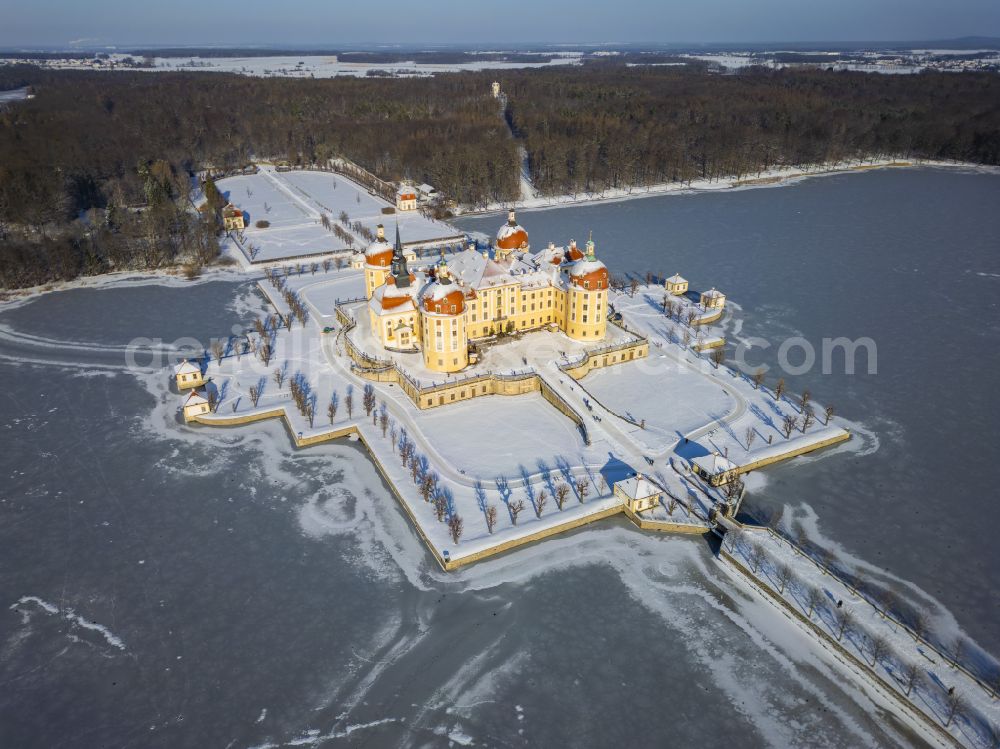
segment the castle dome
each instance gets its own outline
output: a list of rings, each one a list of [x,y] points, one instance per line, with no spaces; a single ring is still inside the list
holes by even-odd
[[[457,315],[464,312],[464,305],[465,295],[448,273],[446,265],[442,262],[437,275],[437,279],[425,288],[422,295],[422,306],[425,311],[436,314],[449,315]]]
[[[587,241],[587,254],[582,259],[575,262],[569,267],[569,274],[574,284],[588,289],[600,289],[608,287],[608,270],[604,263],[595,257],[593,241]]]
[[[386,267],[390,265],[393,257],[393,246],[385,239],[384,228],[380,223],[377,228],[377,234],[376,238],[368,247],[365,251],[366,264],[373,266]]]
[[[525,229],[517,223],[514,210],[510,210],[508,216],[508,222],[499,228],[496,237],[495,246],[497,249],[510,251],[511,250],[528,249],[529,245],[528,234]]]

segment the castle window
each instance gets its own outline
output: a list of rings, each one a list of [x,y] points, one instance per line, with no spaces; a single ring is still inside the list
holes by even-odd
[[[451,313],[454,314],[456,311],[456,305],[451,305],[450,308]]]
[[[585,289],[589,289],[590,288],[590,284],[589,280],[585,280],[587,281],[584,281],[584,287]]]

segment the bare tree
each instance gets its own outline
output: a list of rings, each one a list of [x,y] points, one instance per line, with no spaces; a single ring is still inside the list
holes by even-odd
[[[805,389],[802,394],[801,399],[801,408],[803,413],[808,406],[811,400],[811,392],[807,389]]]
[[[854,614],[850,609],[838,608],[835,612],[835,620],[837,631],[837,640],[840,641],[847,629],[851,628],[854,622]]]
[[[396,426],[394,420],[390,426],[390,441],[393,452],[395,452],[396,448],[397,436],[397,431]]]
[[[322,265],[324,273],[328,273],[332,265],[332,261],[328,258],[323,260]]]
[[[746,428],[745,435],[745,440],[748,452],[750,450],[753,443],[756,437],[757,433],[755,427],[751,425]]]
[[[721,364],[725,361],[725,350],[721,346],[716,348],[712,349],[711,356],[711,360],[715,368],[718,369]]]
[[[457,514],[453,514],[450,518],[448,522],[449,533],[452,539],[453,543],[458,544],[460,538],[461,538],[463,530],[463,519]]]
[[[444,522],[448,508],[446,497],[442,494],[437,494],[434,500],[434,507],[436,519],[440,522]]]
[[[825,424],[829,424],[830,420],[834,414],[834,408],[831,404],[825,407]]]
[[[911,626],[911,630],[915,641],[920,640],[925,640],[929,627],[929,620],[926,614],[922,611],[917,611],[914,615]]]
[[[344,400],[345,406],[348,412],[349,419],[353,418],[353,409],[354,405],[353,400],[353,389],[349,387]]]
[[[383,438],[385,438],[388,430],[389,418],[386,406],[383,402],[379,410],[379,424]]]
[[[889,653],[889,643],[885,636],[877,634],[868,638],[867,643],[867,649],[872,660],[871,664],[873,667]]]
[[[273,354],[272,346],[269,342],[263,341],[257,350],[258,355],[265,367],[268,366]]]
[[[900,672],[901,680],[905,690],[905,694],[908,698],[914,689],[922,686],[923,678],[923,673],[920,667],[914,662],[906,662],[903,666]]]
[[[218,364],[220,365],[225,353],[226,348],[224,343],[219,339],[214,339],[211,344],[211,351]]]
[[[686,320],[689,327],[693,326],[694,322],[697,318],[697,312],[692,308],[688,310],[686,316]]]
[[[794,578],[794,572],[791,566],[786,563],[782,563],[776,571],[776,576],[779,587],[779,594],[783,594],[786,587]]]
[[[310,428],[314,427],[315,407],[311,401],[306,407],[306,415],[308,419]]]
[[[541,517],[548,499],[548,495],[544,489],[539,491],[539,492],[535,500],[535,508],[537,517]]]
[[[217,392],[213,389],[208,390],[208,400],[209,410],[212,412],[217,412],[219,401]]]
[[[786,385],[784,379],[780,378],[776,384],[774,391],[774,398],[776,401],[780,401],[786,389]]]
[[[945,727],[949,726],[955,718],[964,716],[968,710],[968,704],[964,697],[958,692],[950,689],[946,696]]]
[[[280,391],[281,387],[282,388],[285,376],[284,368],[279,368],[274,371],[273,377]]]
[[[747,556],[747,560],[751,567],[752,572],[756,573],[762,562],[765,556],[764,548],[757,542],[753,542],[750,546]]]
[[[796,428],[798,423],[798,418],[791,414],[789,414],[784,417],[782,425],[782,432],[787,440],[791,434]]]
[[[953,641],[951,649],[953,654],[953,659],[956,665],[961,665],[967,653],[967,645],[966,640],[960,636]]]
[[[637,290],[640,284],[639,280],[633,277],[629,283],[629,289],[630,297],[634,297]]]
[[[802,432],[805,433],[808,428],[815,422],[815,415],[813,409],[807,406],[808,407],[803,408],[802,415]]]
[[[765,372],[762,367],[757,369],[754,373],[752,377],[753,384],[755,390],[761,387],[764,381],[765,377]]]
[[[363,390],[363,407],[366,413],[366,416],[370,416],[376,404],[376,398],[374,386],[370,383],[365,383]]]
[[[589,486],[586,480],[577,480],[576,483],[576,489],[578,498],[580,503],[584,502],[588,493]]]
[[[523,511],[524,507],[523,500],[520,499],[508,504],[508,507],[512,523],[515,527],[517,525],[518,515]]]
[[[497,521],[497,509],[493,504],[487,506],[485,514],[485,518],[489,534],[492,534]]]
[[[562,510],[570,491],[570,487],[564,483],[560,483],[555,489],[555,500],[558,508]]]
[[[820,589],[813,587],[809,587],[806,594],[806,602],[808,605],[808,609],[807,618],[811,618],[813,613],[818,607],[822,606],[825,600],[825,596]]]
[[[249,387],[249,396],[253,406],[256,407],[258,403],[261,393],[260,387],[257,385],[253,385]]]
[[[421,497],[425,502],[429,502],[435,490],[435,486],[436,482],[432,473],[428,470],[424,475],[420,483],[419,490]]]

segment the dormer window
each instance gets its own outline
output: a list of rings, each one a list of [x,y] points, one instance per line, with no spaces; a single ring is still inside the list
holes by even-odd
[[[589,289],[590,287],[590,282],[589,280],[585,280],[583,285],[585,289]]]

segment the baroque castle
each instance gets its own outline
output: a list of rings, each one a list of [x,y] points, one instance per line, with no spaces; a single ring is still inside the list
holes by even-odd
[[[417,257],[403,250],[397,228],[394,246],[388,242],[380,225],[376,239],[363,254],[366,291],[372,332],[386,350],[405,352],[421,351],[426,368],[440,372],[457,372],[469,365],[470,343],[501,333],[521,332],[545,328],[560,330],[574,340],[598,342],[606,335],[609,276],[605,264],[595,257],[593,240],[587,242],[585,251],[581,251],[573,240],[568,247],[550,246],[532,254],[527,233],[517,222],[513,209],[506,223],[498,231],[491,251],[478,251],[474,246],[416,272],[408,267]]]

